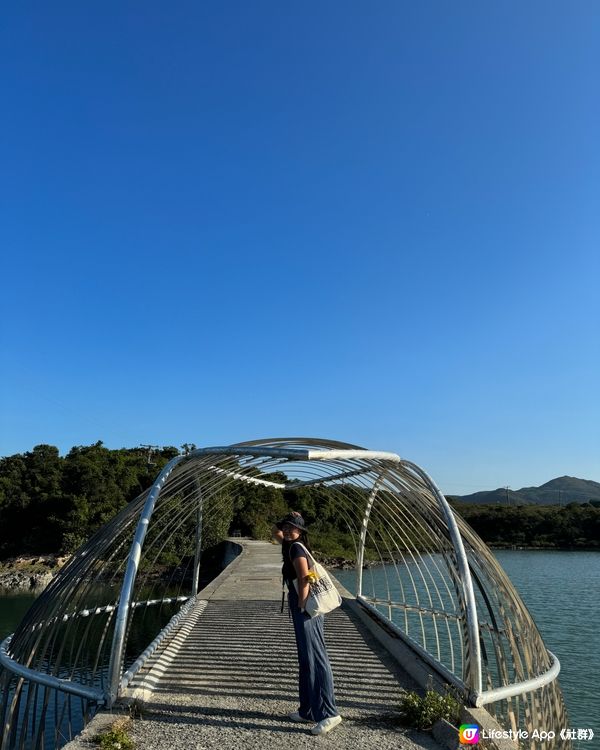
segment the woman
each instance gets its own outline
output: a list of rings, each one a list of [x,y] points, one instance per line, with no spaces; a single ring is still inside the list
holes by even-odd
[[[326,734],[341,722],[342,718],[338,713],[335,701],[332,670],[330,665],[323,634],[323,615],[311,618],[303,609],[309,594],[309,585],[308,580],[309,564],[308,557],[302,545],[310,549],[304,520],[298,512],[292,512],[273,526],[273,536],[282,546],[283,565],[282,574],[288,588],[288,602],[294,626],[299,664],[299,691],[300,703],[299,710],[288,715],[291,721],[317,723],[309,730],[316,735]],[[298,593],[294,584],[294,580],[298,580]]]

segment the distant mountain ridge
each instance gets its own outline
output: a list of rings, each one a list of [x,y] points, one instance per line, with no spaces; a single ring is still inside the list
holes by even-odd
[[[594,481],[565,476],[553,479],[538,487],[525,487],[518,490],[508,489],[504,487],[489,491],[482,491],[467,495],[459,496],[451,496],[462,502],[476,504],[531,505],[565,505],[572,502],[581,503],[586,503],[593,500],[600,501],[600,483]]]

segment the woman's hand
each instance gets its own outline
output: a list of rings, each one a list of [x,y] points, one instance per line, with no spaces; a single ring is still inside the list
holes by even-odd
[[[277,543],[282,544],[283,540],[283,531],[279,529],[276,525],[272,525],[272,537]]]

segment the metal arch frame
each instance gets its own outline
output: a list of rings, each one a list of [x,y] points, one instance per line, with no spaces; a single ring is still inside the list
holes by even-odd
[[[104,700],[110,709],[118,697],[125,636],[133,589],[138,570],[141,552],[155,504],[162,487],[175,467],[187,458],[187,456],[175,456],[162,470],[152,486],[138,522],[128,559],[126,570],[121,590],[115,623],[107,680],[107,693]]]
[[[200,448],[182,456],[176,456],[164,467],[151,487],[137,526],[129,555],[119,600],[111,649],[107,680],[106,704],[110,708],[118,698],[122,680],[121,670],[125,643],[125,638],[133,591],[145,538],[154,509],[162,488],[176,467],[197,457],[209,455],[231,455],[266,456],[301,461],[368,460],[406,467],[422,479],[435,497],[445,518],[456,555],[462,586],[469,642],[469,673],[470,683],[467,687],[473,702],[482,694],[482,674],[479,629],[473,584],[461,535],[452,511],[444,496],[426,472],[416,465],[391,452],[365,450],[357,447],[322,450],[274,447],[263,443]],[[363,560],[367,529],[370,513],[376,494],[375,487],[365,508],[359,546],[359,560]]]
[[[218,495],[221,488],[247,483],[283,489],[320,484],[331,485],[335,504],[346,513],[358,560],[364,561],[367,542],[378,554],[388,599],[380,597],[374,581],[372,595],[362,594],[360,581],[356,600],[382,628],[397,636],[443,681],[455,685],[466,705],[489,707],[490,714],[506,724],[503,701],[513,696],[523,696],[508,706],[511,724],[524,722],[528,728],[545,718],[568,720],[557,676],[561,663],[547,648],[512,584],[482,540],[456,515],[431,478],[418,466],[392,453],[366,450],[362,447],[327,439],[290,437],[258,440],[226,446],[202,448],[169,461],[152,485],[85,544],[71,565],[44,594],[44,600],[26,616],[15,633],[0,644],[0,666],[5,670],[0,687],[0,714],[11,722],[23,708],[27,717],[19,747],[25,742],[28,722],[37,722],[37,706],[49,700],[42,686],[83,699],[85,707],[112,706],[153,651],[169,637],[196,602],[203,522],[223,512]],[[164,546],[195,514],[197,522],[191,596],[166,597],[132,601],[143,574],[142,558],[155,563]],[[188,601],[125,672],[124,654],[136,607]],[[113,588],[109,597],[94,598],[92,588],[96,567],[113,582],[122,577],[117,602]],[[70,620],[111,613],[101,624],[99,638],[86,642],[90,623],[71,624]],[[66,663],[60,632],[63,622],[67,633],[82,633],[83,638]],[[66,715],[71,722],[71,699],[64,702],[55,732]],[[388,566],[400,587],[399,599],[388,578]],[[392,607],[404,613],[405,630],[392,614]],[[489,641],[495,661],[487,662],[484,650]],[[424,547],[419,544],[421,532],[431,539]],[[87,649],[95,661],[89,670]],[[480,690],[485,677],[491,689]],[[389,618],[382,615],[382,606],[388,606]],[[37,733],[46,731],[43,719]],[[454,648],[459,648],[457,670]]]
[[[364,555],[368,525],[372,508],[379,490],[381,481],[386,472],[384,470],[377,478],[374,483],[366,504],[361,526],[356,568],[356,593],[357,599],[362,598],[363,567],[364,559]]]
[[[469,673],[470,681],[469,686],[471,700],[475,703],[482,690],[482,676],[481,649],[479,635],[479,626],[474,589],[467,556],[454,514],[446,499],[435,483],[424,470],[412,462],[404,460],[402,464],[420,477],[432,492],[438,503],[446,521],[456,556],[462,587],[462,594],[464,602],[469,642]]]
[[[132,596],[144,542],[152,515],[161,490],[170,475],[178,465],[203,455],[246,455],[255,456],[268,455],[274,457],[307,460],[309,451],[301,449],[290,449],[243,446],[219,446],[197,449],[185,455],[176,456],[164,467],[151,487],[137,526],[128,559],[119,600],[111,649],[107,678],[106,704],[110,709],[118,698],[121,680],[121,669],[124,652],[125,638]]]
[[[408,469],[420,477],[431,491],[438,503],[448,527],[451,541],[455,552],[460,575],[469,642],[469,697],[475,706],[478,698],[482,693],[482,676],[481,651],[479,637],[479,626],[474,589],[466,553],[454,514],[443,494],[429,475],[417,465],[409,461],[401,459],[397,454],[365,451],[365,458],[375,458],[393,462]],[[362,567],[368,522],[377,493],[379,480],[377,480],[369,497],[362,522],[357,563],[357,597],[362,598]],[[326,451],[335,454],[335,458],[342,458],[343,451]]]

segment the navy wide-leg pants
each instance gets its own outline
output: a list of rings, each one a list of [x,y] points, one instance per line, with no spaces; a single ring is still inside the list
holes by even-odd
[[[338,716],[338,712],[335,701],[333,677],[324,639],[323,616],[311,617],[298,609],[298,596],[293,584],[289,591],[288,600],[295,633],[299,665],[299,692],[300,704],[299,711],[302,716],[319,722],[328,717]]]

